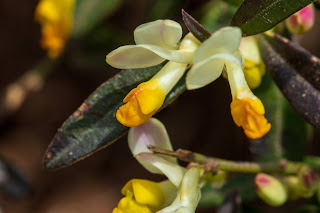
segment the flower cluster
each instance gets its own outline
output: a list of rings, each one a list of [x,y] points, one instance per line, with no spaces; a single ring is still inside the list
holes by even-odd
[[[64,48],[66,42],[71,32],[72,25],[73,19],[73,15],[75,0],[41,0],[37,6],[35,13],[35,17],[38,22],[42,25],[42,36],[41,43],[42,47],[48,51],[48,56],[51,58],[55,58],[59,56],[62,52]]]
[[[151,145],[170,150],[172,150],[172,146],[166,130],[163,124],[156,119],[153,118],[145,123],[137,127],[130,129],[128,137],[129,147],[132,153],[139,162],[143,166],[149,171],[156,174],[161,174],[167,176],[168,180],[157,183],[149,180],[139,179],[130,180],[123,188],[121,192],[125,197],[121,199],[117,207],[113,211],[113,213],[130,213],[134,212],[145,213],[157,212],[159,213],[188,212],[194,212],[197,206],[201,196],[200,189],[200,168],[192,167],[188,170],[178,165],[177,160],[174,158],[166,156],[162,156],[151,153],[147,146]]]
[[[243,42],[248,43],[248,48],[253,47],[252,51],[246,52],[244,60],[241,53],[238,49],[241,38],[241,29],[234,27],[226,27],[221,29],[216,32],[208,39],[201,44],[193,35],[189,33],[184,37],[179,45],[178,43],[182,36],[181,26],[176,22],[169,20],[160,20],[141,25],[134,30],[134,36],[136,45],[129,45],[120,47],[107,55],[106,60],[111,66],[122,69],[135,68],[141,68],[156,65],[166,60],[170,60],[153,78],[146,82],[142,83],[136,88],[131,91],[123,100],[125,104],[119,108],[116,114],[118,121],[124,125],[130,127],[135,127],[142,124],[152,117],[162,105],[166,96],[182,76],[188,67],[192,67],[187,75],[186,80],[187,89],[198,89],[216,80],[222,73],[225,68],[229,82],[233,99],[231,106],[231,113],[236,125],[243,128],[245,133],[249,138],[256,139],[262,137],[270,130],[271,126],[264,116],[265,112],[264,107],[260,100],[252,93],[247,83],[242,70],[246,61],[248,64],[244,71],[252,87],[257,87],[260,83],[263,72],[261,68],[261,58],[254,56],[258,50],[256,44],[252,44],[251,40],[243,40]]]
[[[239,28],[229,27],[225,27],[216,32],[199,47],[194,56],[194,65],[187,74],[186,83],[188,89],[198,89],[210,83],[215,80],[221,75],[225,66],[225,69],[230,86],[233,100],[231,104],[231,112],[233,119],[237,126],[242,127],[247,137],[254,139],[260,138],[270,131],[271,126],[264,116],[265,112],[263,104],[251,91],[245,79],[242,69],[244,62],[241,53],[238,49],[241,38],[241,32]]]
[[[128,127],[134,127],[140,125],[148,120],[162,105],[166,96],[182,76],[186,70],[188,65],[193,63],[193,56],[195,51],[201,43],[190,33],[184,37],[179,46],[178,43],[182,36],[182,27],[177,23],[170,20],[159,20],[157,21],[141,25],[135,29],[134,34],[136,45],[129,45],[120,47],[110,53],[106,57],[106,61],[114,67],[122,69],[137,68],[142,68],[160,64],[166,60],[170,60],[152,79],[141,84],[130,92],[123,100],[125,104],[118,110],[116,116],[119,122]]]

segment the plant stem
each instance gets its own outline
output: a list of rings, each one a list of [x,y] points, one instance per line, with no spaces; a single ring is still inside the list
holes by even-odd
[[[241,162],[237,162],[218,158],[210,157],[197,153],[192,152],[187,150],[180,149],[176,151],[172,151],[161,149],[157,147],[152,146],[148,146],[149,149],[155,153],[162,154],[174,157],[186,162],[193,162],[204,165],[216,165],[216,167],[212,167],[213,169],[217,168],[228,172],[251,173],[261,173],[259,172],[272,173],[296,174],[304,163],[294,162],[288,161],[284,159],[281,160],[276,163],[263,163]]]

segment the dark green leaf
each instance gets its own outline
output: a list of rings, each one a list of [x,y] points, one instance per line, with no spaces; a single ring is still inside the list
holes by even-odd
[[[158,66],[141,69],[130,70],[124,70],[103,84],[85,100],[83,104],[69,117],[55,135],[45,155],[44,162],[46,168],[51,169],[63,167],[68,165],[88,156],[92,153],[109,145],[125,134],[129,128],[122,125],[116,120],[115,115],[118,108],[123,104],[122,100],[130,90],[134,88],[140,83],[148,80],[164,66],[159,64]],[[172,101],[185,90],[185,79],[183,77],[168,95],[163,106],[164,107]]]
[[[287,61],[289,61],[292,68],[313,85],[316,89],[320,90],[320,59],[313,55],[298,44],[291,41],[275,33],[269,33],[264,35],[267,41],[278,54]]]
[[[75,12],[74,17],[74,22],[72,32],[72,37],[74,38],[78,38],[82,36],[94,28],[97,24],[101,22],[103,18],[107,17],[109,15],[114,11],[122,4],[123,0],[77,0]]]
[[[199,23],[191,16],[186,12],[183,10],[182,9],[182,14],[183,20],[188,29],[198,40],[202,42],[209,38],[211,35],[211,33],[209,32]]]
[[[267,36],[260,36],[260,42],[262,55],[267,68],[271,76],[279,88],[295,110],[307,121],[311,124],[317,128],[320,128],[320,94],[318,90],[313,87],[310,83],[301,76],[295,68],[297,67],[296,63],[302,62],[298,60],[291,61],[290,58],[285,55],[281,55],[276,51],[274,46],[269,41],[275,37]]]
[[[247,36],[253,35],[264,32],[270,29],[291,15],[313,2],[313,0],[244,0],[244,1],[239,8],[233,17],[231,21],[231,26],[237,26],[241,28],[244,35]]]

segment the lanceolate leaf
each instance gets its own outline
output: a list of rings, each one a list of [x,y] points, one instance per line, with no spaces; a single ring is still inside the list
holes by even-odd
[[[280,55],[275,49],[269,41],[271,39],[264,36],[260,38],[261,50],[264,61],[269,72],[274,81],[293,107],[304,119],[317,128],[320,128],[320,95],[319,91],[312,86],[308,81],[301,76],[295,68],[296,67],[295,63],[300,63],[300,61],[292,61],[286,54]],[[308,66],[307,64],[304,66]]]
[[[74,18],[72,37],[75,38],[81,37],[83,35],[94,28],[98,23],[102,21],[102,19],[109,15],[116,9],[120,6],[123,0],[77,0]]]
[[[209,38],[211,35],[211,33],[206,30],[201,24],[196,21],[193,17],[183,10],[182,9],[182,14],[183,20],[188,29],[198,40],[202,42]]]
[[[253,35],[264,32],[270,29],[291,15],[313,2],[313,0],[244,0],[238,10],[233,17],[231,23],[232,26],[237,26],[241,28],[244,35],[247,36]]]
[[[295,62],[290,64],[295,70],[317,89],[320,91],[320,59],[314,56],[298,44],[291,41],[275,33],[269,33],[264,36],[268,42],[277,53],[288,61]]]
[[[123,99],[130,90],[134,88],[140,83],[148,80],[161,69],[164,65],[159,65],[154,67],[131,70],[124,70],[103,84],[85,100],[83,104],[69,117],[58,131],[49,146],[44,158],[44,164],[46,168],[51,169],[67,166],[114,142],[126,133],[129,128],[122,125],[116,120],[115,115],[116,111],[123,103]],[[182,78],[170,93],[165,101],[164,107],[172,101],[185,90],[184,78]]]

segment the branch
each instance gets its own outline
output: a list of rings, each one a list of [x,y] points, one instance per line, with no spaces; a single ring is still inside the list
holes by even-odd
[[[293,162],[283,159],[275,163],[262,163],[242,162],[238,162],[216,158],[210,157],[197,153],[192,152],[188,150],[179,149],[176,151],[172,151],[161,149],[157,147],[153,146],[148,146],[149,149],[155,153],[162,154],[178,158],[180,160],[187,162],[193,162],[204,165],[217,165],[216,168],[212,167],[214,169],[218,168],[219,169],[230,172],[251,173],[258,173],[262,172],[267,173],[275,173],[292,174],[296,174],[299,170],[303,164],[299,162]]]

